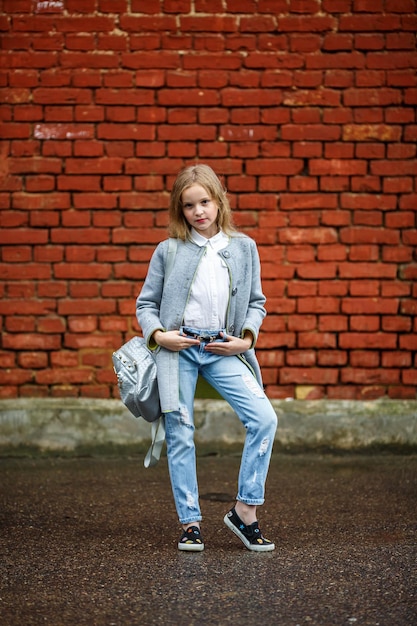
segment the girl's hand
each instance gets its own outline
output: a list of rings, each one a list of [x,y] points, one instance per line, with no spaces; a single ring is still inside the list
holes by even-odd
[[[247,335],[243,338],[237,337],[230,335],[226,335],[226,333],[222,333],[223,338],[226,339],[222,342],[220,341],[216,341],[206,344],[205,350],[214,354],[226,356],[232,356],[241,354],[247,351],[252,345],[252,335]]]
[[[180,351],[187,348],[191,347],[193,345],[197,345],[200,343],[198,339],[193,338],[182,335],[181,336],[179,330],[165,331],[158,330],[153,334],[153,338],[158,345],[169,350],[174,351]]]

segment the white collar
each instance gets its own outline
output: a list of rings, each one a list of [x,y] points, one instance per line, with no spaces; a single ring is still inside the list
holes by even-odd
[[[208,239],[199,234],[193,227],[191,230],[191,238],[194,243],[201,247],[207,246],[209,244],[214,247],[217,244],[225,242],[227,244],[229,240],[228,236],[224,232],[220,230],[217,234],[212,237]]]

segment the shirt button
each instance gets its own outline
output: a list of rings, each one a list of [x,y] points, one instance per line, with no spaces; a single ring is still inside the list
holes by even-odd
[[[229,258],[230,257],[230,253],[229,251],[225,251],[224,253],[223,251],[223,255],[225,258]]]
[[[235,288],[237,287],[233,288],[232,292],[232,296],[235,296],[237,292],[237,288]]]

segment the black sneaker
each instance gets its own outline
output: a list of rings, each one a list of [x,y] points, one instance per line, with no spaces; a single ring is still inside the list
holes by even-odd
[[[271,551],[275,549],[275,544],[263,537],[257,521],[249,525],[245,525],[236,513],[235,508],[233,508],[224,516],[224,522],[228,528],[232,530],[249,550],[261,552],[266,551]]]
[[[178,549],[184,551],[204,551],[204,545],[200,531],[200,529],[196,526],[190,526],[183,533],[180,538],[178,545]]]

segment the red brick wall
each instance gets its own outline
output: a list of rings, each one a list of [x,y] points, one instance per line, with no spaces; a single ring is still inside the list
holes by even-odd
[[[416,320],[417,101],[416,2],[410,0],[3,0],[0,27],[2,31],[1,108],[1,309],[0,396],[117,396],[111,364],[111,351],[135,331],[134,306],[154,245],[166,236],[168,192],[179,167],[199,160],[210,164],[225,178],[238,225],[257,240],[261,254],[268,312],[259,343],[259,355],[270,397],[374,398],[382,396],[415,398],[416,386]]]

